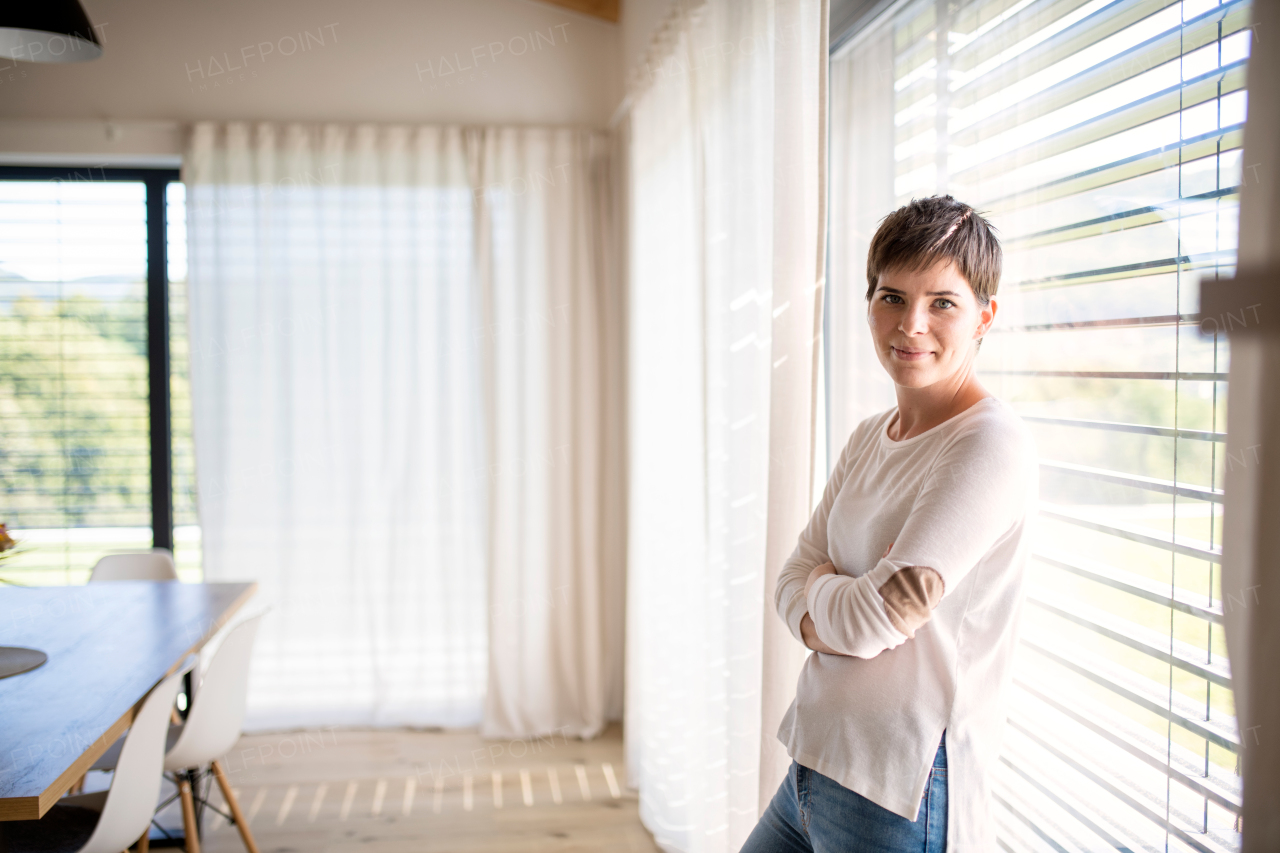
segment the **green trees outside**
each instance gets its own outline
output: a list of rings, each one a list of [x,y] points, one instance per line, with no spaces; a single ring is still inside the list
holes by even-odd
[[[146,349],[145,285],[138,282],[129,297],[107,301],[81,295],[56,300],[20,295],[0,317],[0,487],[3,503],[0,516],[12,528],[149,526],[151,521],[148,368]],[[174,390],[189,400],[184,375],[173,378]]]

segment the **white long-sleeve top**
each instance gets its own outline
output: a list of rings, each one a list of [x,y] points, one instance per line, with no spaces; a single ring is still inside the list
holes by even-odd
[[[780,575],[775,594],[776,609],[799,641],[802,616],[811,614],[818,637],[842,655],[811,653],[800,674],[796,696],[777,733],[793,759],[897,814],[915,821],[936,750],[945,730],[948,762],[948,851],[986,853],[996,849],[988,807],[989,784],[1006,715],[1004,698],[1016,645],[1029,519],[1035,508],[1038,469],[1033,441],[1018,415],[995,398],[986,398],[961,414],[915,437],[894,442],[886,432],[897,416],[896,407],[859,424],[841,454],[820,502]],[[805,583],[813,567],[832,562],[838,573],[818,579],[805,597]]]

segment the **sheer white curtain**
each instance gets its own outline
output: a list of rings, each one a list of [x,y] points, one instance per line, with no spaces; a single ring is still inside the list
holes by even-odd
[[[622,627],[621,495],[623,487],[616,431],[608,428],[610,390],[621,381],[613,265],[607,139],[594,133],[546,132],[493,130],[476,137],[480,182],[478,276],[484,323],[481,352],[485,363],[489,443],[491,626],[490,676],[483,733],[497,738],[555,731],[590,738],[621,711]]]
[[[627,743],[630,783],[639,789],[641,818],[666,850],[736,851],[756,821],[761,791],[777,787],[783,766],[774,732],[792,694],[803,651],[769,613],[773,580],[809,510],[816,343],[821,295],[821,175],[825,5],[817,0],[772,3],[714,0],[691,9],[678,7],[660,33],[635,87],[630,118],[630,443]]]
[[[859,422],[896,404],[894,386],[875,356],[866,320],[865,273],[867,250],[881,219],[896,207],[894,187],[894,114],[893,29],[886,27],[861,32],[858,43],[831,66],[830,233],[826,329],[828,400],[828,458],[834,460]]]
[[[573,131],[201,124],[194,131],[184,179],[188,183],[193,412],[207,579],[257,579],[276,613],[263,624],[250,690],[250,727],[344,724],[475,724],[494,734],[595,733],[618,698],[610,693],[608,668],[622,666],[605,594],[620,569],[606,560],[608,496],[602,497],[601,372],[598,290],[606,290],[610,273],[594,218],[603,145],[591,134]],[[607,652],[584,657],[583,646]]]

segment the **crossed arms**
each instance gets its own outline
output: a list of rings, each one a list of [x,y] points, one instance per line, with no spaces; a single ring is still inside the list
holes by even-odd
[[[831,509],[849,471],[851,440],[794,551],[779,574],[774,605],[793,635],[807,647],[821,653],[872,658],[907,641],[929,620],[949,588],[954,588],[997,542],[1014,531],[1014,524],[1024,513],[1034,485],[1033,458],[1018,433],[996,428],[992,434],[962,435],[936,458],[921,485],[913,486],[912,509],[900,528],[886,532],[895,540],[870,570],[856,578],[836,571],[827,536]],[[861,525],[858,518],[844,517],[842,536],[877,535]]]
[[[829,646],[818,637],[814,622],[807,610],[801,619],[800,628],[804,645],[814,651],[829,654],[842,654]],[[816,567],[810,572],[804,588],[806,599],[813,584],[820,576],[835,573],[834,563],[827,562]]]

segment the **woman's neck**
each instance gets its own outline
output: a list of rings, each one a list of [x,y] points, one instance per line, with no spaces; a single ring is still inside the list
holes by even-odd
[[[889,425],[888,434],[891,439],[899,441],[911,438],[933,428],[968,409],[990,395],[978,381],[970,365],[957,376],[922,388],[896,387],[898,411],[896,420]]]

